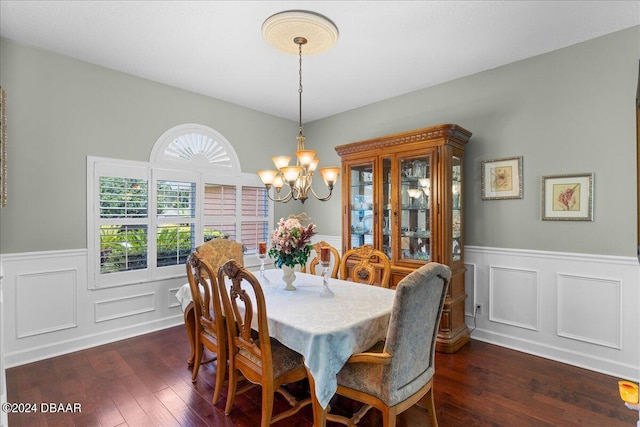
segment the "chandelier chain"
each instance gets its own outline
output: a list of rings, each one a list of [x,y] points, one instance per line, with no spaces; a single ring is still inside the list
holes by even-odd
[[[302,133],[302,94],[303,90],[302,83],[302,42],[301,40],[298,44],[299,48],[299,86],[298,90],[299,94],[299,125],[300,133]]]

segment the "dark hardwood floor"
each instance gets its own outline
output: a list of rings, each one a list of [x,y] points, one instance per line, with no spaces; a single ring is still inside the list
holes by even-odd
[[[8,402],[35,403],[40,411],[42,401],[57,404],[80,403],[82,411],[78,413],[42,412],[9,415],[9,426],[189,426],[254,427],[259,425],[260,411],[260,389],[256,387],[237,397],[231,415],[224,416],[225,391],[215,407],[210,403],[215,364],[202,366],[196,384],[191,382],[191,374],[185,363],[189,352],[186,331],[181,326],[57,357],[7,370]],[[454,355],[437,354],[434,385],[437,414],[440,426],[506,426],[511,427],[534,426],[631,426],[636,424],[638,413],[625,407],[618,395],[616,378],[473,340]],[[398,418],[398,426],[423,427],[430,425],[424,409],[413,407]],[[275,427],[312,427],[311,407],[307,407],[296,416],[275,424]],[[364,427],[381,426],[379,414],[372,409],[360,424]],[[345,400],[333,398],[332,405],[339,411],[348,411],[354,406]],[[284,399],[276,395],[276,412],[286,407]],[[291,392],[305,392],[301,386]]]

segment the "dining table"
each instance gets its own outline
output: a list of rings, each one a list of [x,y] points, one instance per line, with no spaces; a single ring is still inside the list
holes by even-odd
[[[303,355],[309,378],[313,408],[314,426],[324,426],[330,402],[337,389],[337,375],[351,355],[368,349],[385,338],[395,295],[394,290],[332,278],[328,278],[328,286],[333,296],[321,296],[324,277],[296,271],[295,290],[286,290],[280,269],[264,270],[264,276],[258,276],[265,297],[269,335],[291,349]],[[192,305],[189,284],[180,288],[176,295],[184,310],[190,310]],[[194,315],[185,311],[185,322]],[[193,341],[194,332],[188,334]]]

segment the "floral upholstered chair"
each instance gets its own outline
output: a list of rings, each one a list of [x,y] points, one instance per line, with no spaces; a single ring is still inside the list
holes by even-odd
[[[205,260],[206,260],[213,269],[216,274],[219,267],[229,260],[232,259],[236,260],[242,267],[243,263],[243,246],[241,243],[229,240],[217,238],[204,243],[196,248],[196,252]]]
[[[439,324],[447,289],[451,276],[450,268],[444,265],[432,262],[421,267],[407,276],[398,284],[387,334],[385,342],[378,345],[366,352],[353,355],[337,375],[338,385],[337,393],[365,404],[350,420],[330,413],[326,419],[349,425],[357,423],[372,406],[382,411],[383,426],[395,425],[396,415],[421,401],[428,410],[431,427],[438,427],[432,391],[432,383],[435,370],[435,347]]]

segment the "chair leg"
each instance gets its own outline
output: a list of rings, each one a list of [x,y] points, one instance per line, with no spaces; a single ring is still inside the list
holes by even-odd
[[[238,372],[234,366],[229,366],[229,373],[228,388],[227,399],[225,409],[225,415],[229,415],[233,405],[236,393],[238,377]]]
[[[190,346],[190,355],[188,361],[188,366],[193,367],[195,359],[195,328],[196,330],[195,321],[195,311],[193,307],[193,303],[190,303],[185,310],[184,315],[183,313],[185,328],[187,333]]]
[[[227,364],[227,356],[220,354],[221,348],[217,351],[219,351],[216,366],[216,377],[213,397],[212,400],[213,405],[216,405],[220,395],[224,380],[226,372]]]
[[[194,362],[192,372],[192,382],[196,382],[203,353],[203,346],[201,342],[196,337],[195,347],[195,351]]]
[[[382,410],[383,426],[384,427],[395,427],[396,425],[397,416],[397,412],[395,407],[390,408],[385,406]]]
[[[424,402],[429,415],[429,419],[430,421],[431,427],[438,427],[437,417],[436,415],[434,399],[433,393],[433,389],[431,388],[424,397]]]
[[[269,427],[271,423],[271,418],[273,410],[275,390],[271,387],[268,387],[264,384],[262,384],[262,398],[261,423],[261,427]]]

